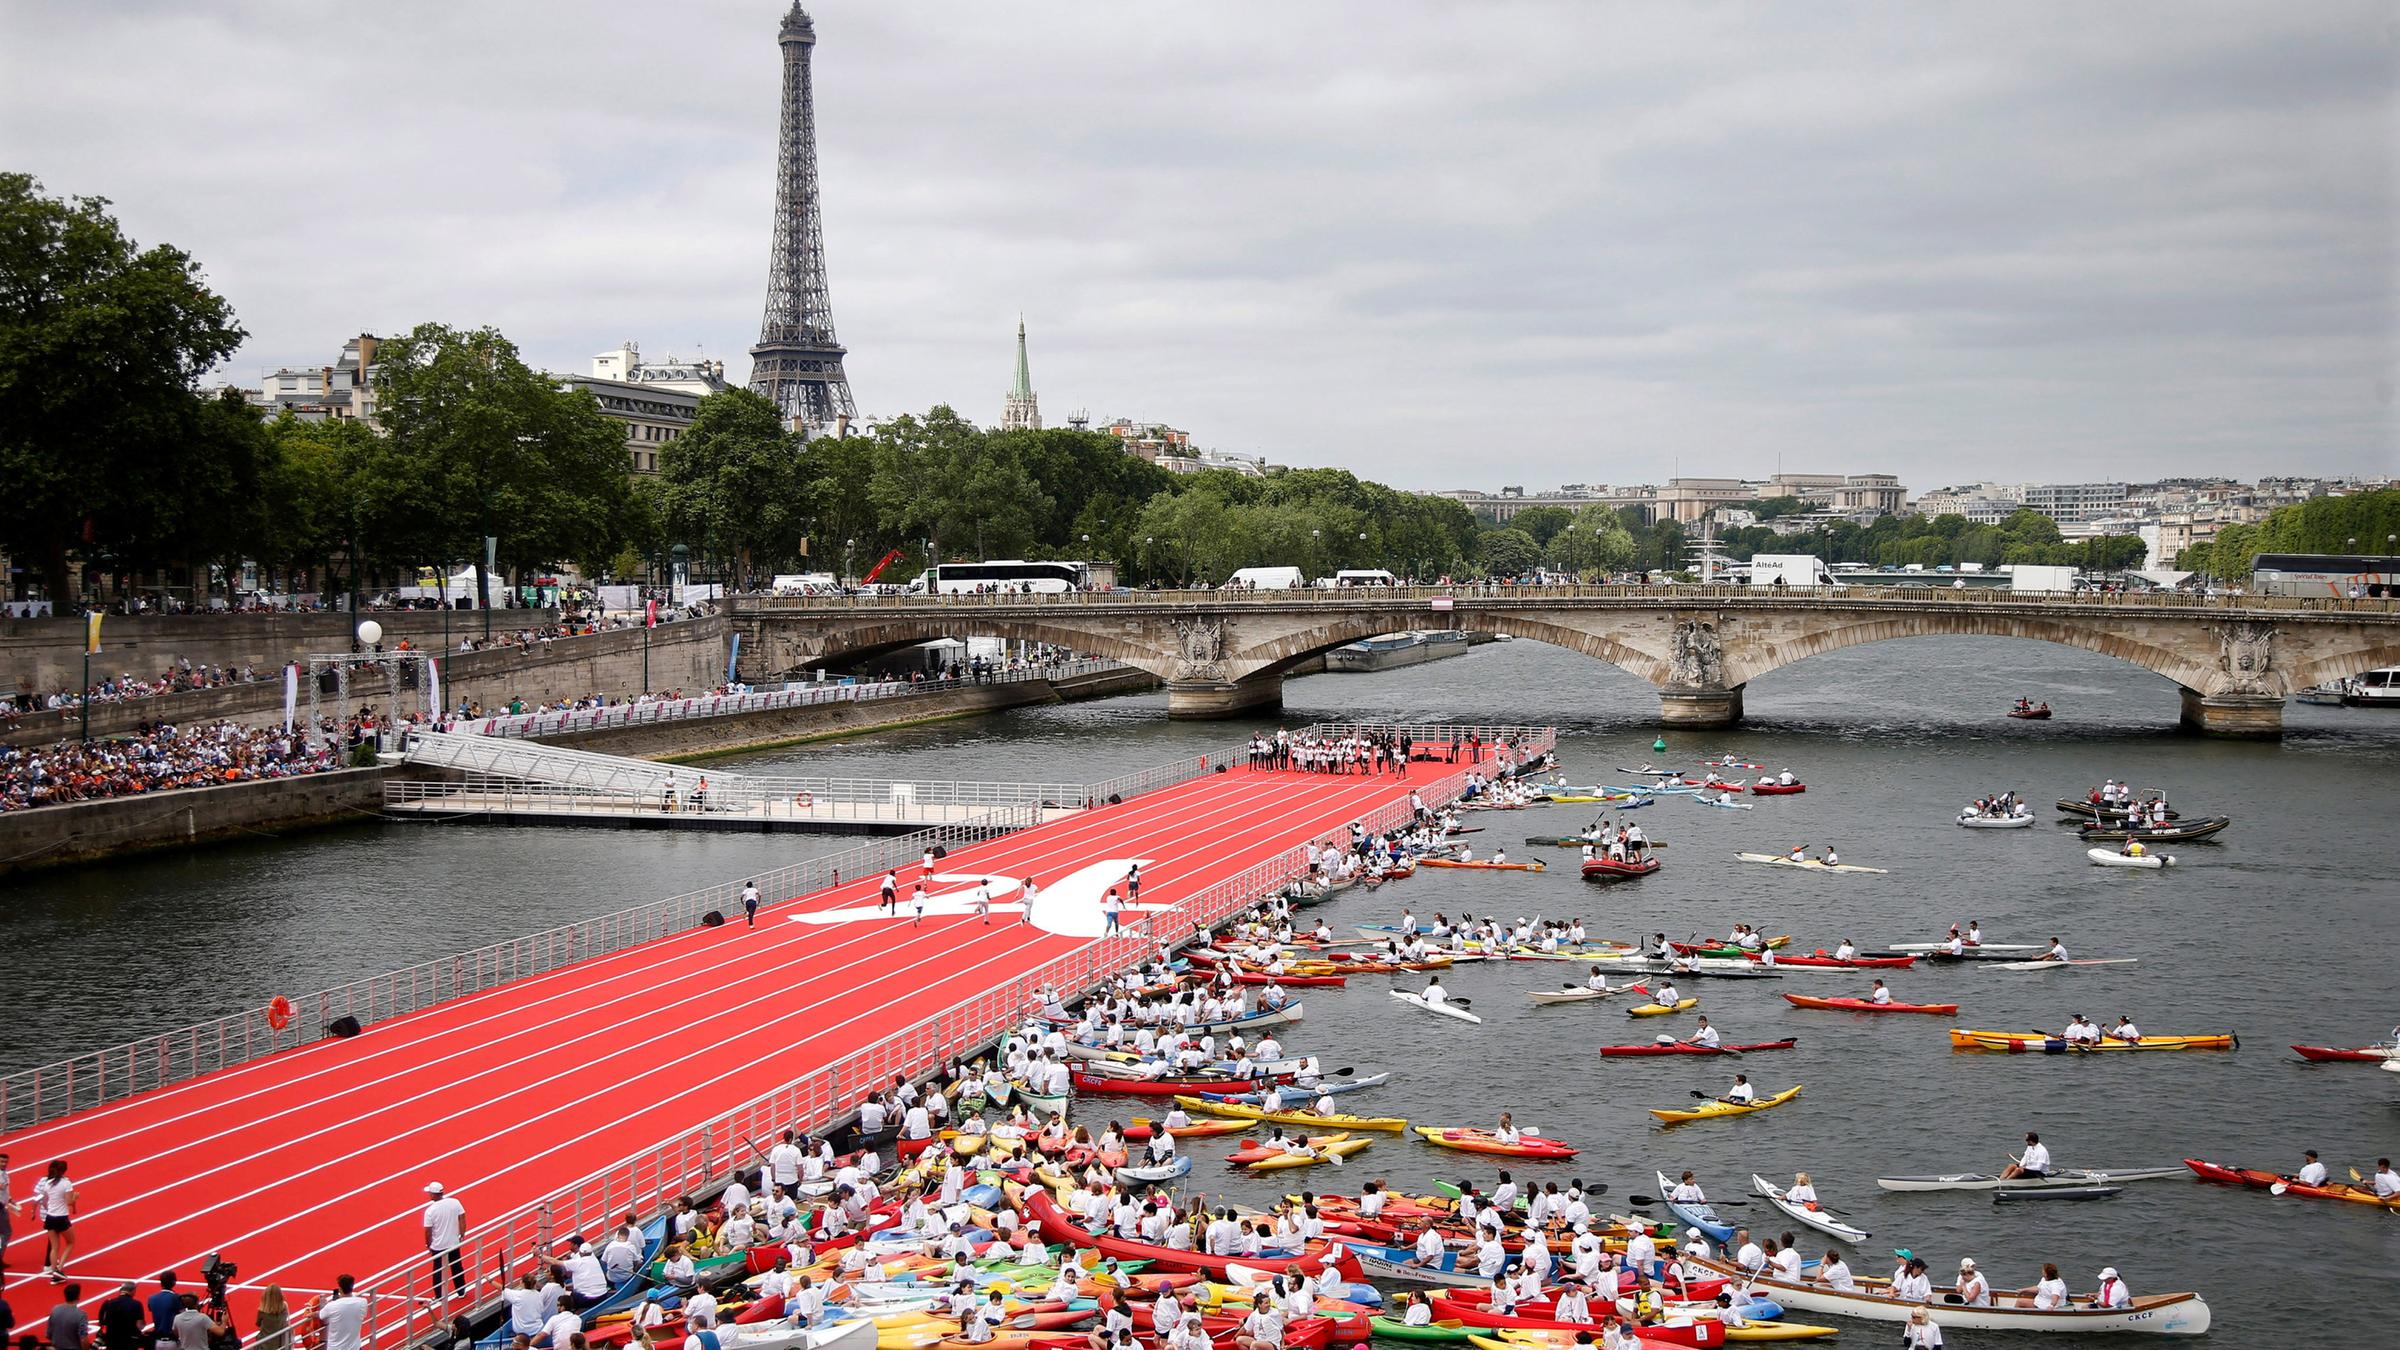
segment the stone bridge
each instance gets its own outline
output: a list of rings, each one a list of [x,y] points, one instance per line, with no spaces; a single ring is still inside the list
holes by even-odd
[[[1719,727],[1741,719],[1746,682],[1790,663],[1836,649],[1890,639],[1950,635],[2026,638],[2082,648],[2148,668],[2182,686],[2182,720],[2211,735],[2277,736],[2286,695],[2317,683],[2400,662],[2400,603],[2268,597],[2030,595],[1991,590],[1905,591],[1893,588],[1830,588],[1783,592],[1716,586],[1661,587],[1419,588],[1250,592],[1104,592],[1033,596],[744,598],[732,602],[730,618],[743,637],[741,663],[746,679],[768,679],[945,637],[990,636],[1051,644],[1140,666],[1166,683],[1171,717],[1224,717],[1280,706],[1283,673],[1330,649],[1376,635],[1415,629],[1454,629],[1542,641],[1612,663],[1658,687],[1664,723]]]

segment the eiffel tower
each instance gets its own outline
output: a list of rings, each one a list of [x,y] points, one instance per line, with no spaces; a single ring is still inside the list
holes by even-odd
[[[770,276],[760,339],[751,350],[754,362],[749,388],[776,403],[787,423],[810,436],[837,433],[857,414],[842,363],[847,351],[835,336],[826,276],[813,115],[811,56],[816,37],[812,21],[797,1],[784,16],[779,35],[784,71],[778,162],[778,189]]]

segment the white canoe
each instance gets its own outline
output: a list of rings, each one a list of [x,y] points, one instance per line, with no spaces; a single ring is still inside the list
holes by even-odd
[[[2175,856],[2151,853],[2136,857],[2123,854],[2115,850],[2095,847],[2087,850],[2087,856],[2094,864],[2103,866],[2154,870],[2175,865]]]
[[[1869,1236],[1868,1232],[1843,1222],[1821,1207],[1794,1202],[1788,1199],[1785,1189],[1757,1174],[1753,1174],[1754,1188],[1777,1208],[1799,1223],[1852,1243],[1862,1242]]]
[[[1998,971],[2021,972],[2039,972],[2059,969],[2133,964],[2138,963],[2139,958],[2083,958],[2064,961],[2033,960],[1984,963],[1986,968]]]
[[[1931,1303],[1923,1305],[1890,1296],[1886,1280],[1860,1280],[1855,1291],[1836,1291],[1811,1283],[1797,1283],[1761,1276],[1749,1276],[1730,1263],[1703,1258],[1698,1263],[1729,1278],[1748,1279],[1754,1291],[1789,1309],[1835,1314],[1882,1322],[1906,1322],[1917,1307],[1928,1306],[1932,1322],[1944,1329],[2098,1333],[2119,1332],[2198,1336],[2208,1331],[2212,1313],[2200,1294],[2188,1292],[2136,1296],[2130,1308],[2110,1310],[2077,1305],[2051,1311],[2023,1306],[2031,1301],[2016,1295],[1994,1295],[1997,1302],[2008,1306],[1968,1307],[1956,1301],[1955,1289],[1936,1285]],[[2089,1293],[2080,1296],[2080,1304],[2089,1304]]]
[[[1187,1155],[1178,1155],[1166,1163],[1154,1165],[1145,1164],[1119,1167],[1114,1170],[1115,1179],[1121,1184],[1154,1184],[1177,1179],[1188,1174],[1192,1169],[1192,1159]]]
[[[1963,827],[1979,829],[2015,829],[2030,828],[2035,822],[2035,816],[2030,813],[2007,816],[1996,816],[1986,815],[1969,810],[1960,812],[1956,822]]]
[[[759,1324],[727,1325],[719,1329],[719,1339],[726,1350],[872,1350],[876,1343],[879,1330],[872,1317],[864,1315],[815,1327],[801,1327],[787,1320]]]
[[[1531,1001],[1538,1005],[1558,1004],[1600,1000],[1636,991],[1628,986],[1618,986],[1605,991],[1577,988],[1543,991],[1532,991],[1529,995]]]
[[[1814,859],[1793,860],[1787,856],[1740,852],[1735,854],[1741,861],[1828,873],[1886,874],[1886,869],[1843,863],[1827,864]]]
[[[2046,1176],[2012,1178],[2005,1181],[1991,1174],[1951,1174],[1920,1176],[1879,1177],[1877,1183],[1883,1190],[1907,1192],[1961,1190],[1991,1190],[2003,1187],[2026,1189],[2103,1185],[2142,1180],[2168,1179],[2187,1175],[2189,1170],[2181,1167],[2059,1169]]]
[[[2005,944],[1981,943],[1968,948],[1969,951],[1979,953],[2039,952],[2047,949],[2039,944]],[[1891,950],[1898,952],[1933,953],[1947,951],[1947,942],[1891,944]]]
[[[1451,1003],[1435,1004],[1428,1003],[1421,994],[1403,990],[1391,990],[1391,997],[1430,1012],[1479,1025],[1483,1021],[1477,1014]]]
[[[1717,800],[1708,798],[1703,795],[1694,795],[1691,799],[1697,804],[1722,809],[1732,809],[1749,810],[1754,808],[1751,804]]]

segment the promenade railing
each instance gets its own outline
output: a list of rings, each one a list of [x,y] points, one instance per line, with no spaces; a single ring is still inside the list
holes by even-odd
[[[455,1309],[492,1302],[512,1278],[611,1228],[626,1215],[646,1216],[721,1182],[738,1167],[763,1162],[759,1151],[787,1128],[813,1134],[849,1112],[867,1092],[898,1077],[919,1078],[952,1058],[976,1052],[1028,1018],[1046,989],[1075,996],[1138,964],[1158,941],[1175,945],[1306,875],[1306,848],[1295,846],[1161,910],[1143,914],[1137,932],[1092,941],[795,1079],[690,1130],[587,1175],[538,1200],[476,1226],[461,1253],[467,1275],[466,1293],[434,1300],[430,1258],[417,1257],[378,1273],[358,1286],[372,1301],[366,1344],[374,1350],[422,1344],[438,1335]],[[1412,811],[1397,783],[1394,800],[1360,815],[1370,833],[1404,825]],[[1550,749],[1555,737],[1545,728],[1463,728],[1491,744],[1506,734],[1531,750]],[[1455,798],[1477,766],[1463,766],[1435,783],[1417,788],[1429,806]]]
[[[1837,585],[1781,588],[1719,583],[1513,585],[1474,581],[1451,584],[1287,589],[1106,590],[1057,593],[908,596],[737,597],[728,602],[728,615],[906,609],[1123,608],[1142,606],[1203,607],[1375,607],[1405,601],[1498,601],[1505,602],[1598,601],[1684,606],[1699,601],[1812,603],[1837,602],[1938,605],[2036,605],[2053,608],[2167,611],[2400,614],[2400,598],[2291,596],[2186,592],[2018,591],[2002,586],[1953,587],[1945,573],[1941,581],[1891,585]]]
[[[969,678],[915,682],[882,680],[778,690],[653,699],[598,707],[469,718],[445,718],[441,730],[508,738],[545,737],[756,712],[898,698],[956,691],[980,683]],[[1125,668],[1120,661],[1080,657],[1076,660],[1044,662],[991,672],[980,684],[1064,679]]]

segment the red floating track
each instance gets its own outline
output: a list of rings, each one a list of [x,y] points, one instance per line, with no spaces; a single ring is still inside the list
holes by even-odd
[[[21,1202],[48,1159],[67,1158],[82,1201],[69,1273],[94,1306],[126,1278],[147,1282],[170,1268],[195,1288],[198,1263],[219,1250],[238,1263],[244,1287],[281,1283],[298,1301],[346,1272],[363,1277],[423,1254],[418,1218],[428,1181],[443,1182],[474,1224],[517,1208],[1086,943],[1017,922],[1014,914],[838,925],[785,922],[793,912],[874,905],[877,875],[765,908],[756,927],[700,928],[540,974],[371,1026],[356,1039],[328,1039],[28,1129],[3,1140]],[[1217,773],[951,853],[939,870],[1052,879],[1104,858],[1144,857],[1142,902],[1172,905],[1466,767],[1417,763],[1406,774]],[[43,1232],[23,1222],[8,1249],[8,1291],[22,1321],[39,1315]]]

